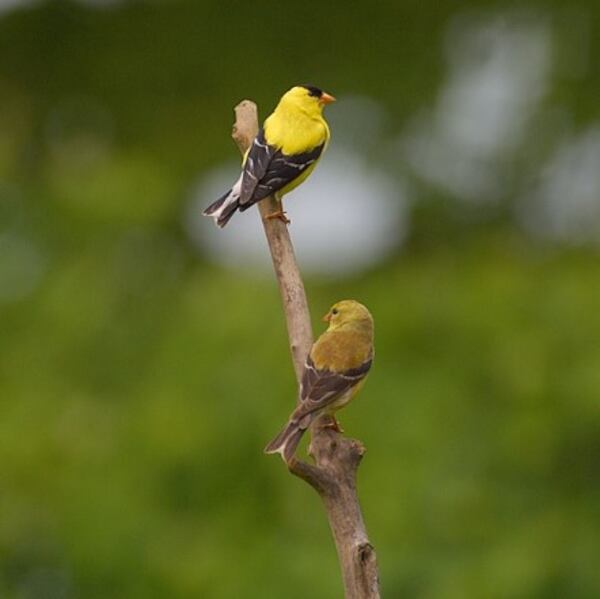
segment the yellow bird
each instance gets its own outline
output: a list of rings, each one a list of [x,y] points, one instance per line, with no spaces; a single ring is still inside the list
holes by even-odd
[[[273,112],[265,121],[243,160],[241,175],[231,189],[203,211],[204,215],[213,217],[218,227],[224,227],[237,210],[241,212],[273,193],[280,204],[278,210],[267,218],[278,218],[289,224],[281,203],[281,197],[296,187],[309,176],[326,147],[330,137],[329,128],[322,114],[325,105],[335,101],[334,97],[313,86],[302,85],[294,87],[284,94]]]
[[[323,320],[329,323],[329,327],[314,344],[306,361],[300,389],[300,403],[291,415],[284,429],[265,448],[266,453],[280,453],[285,462],[289,463],[294,454],[302,435],[315,419],[324,414],[332,415],[339,409],[350,402],[363,385],[372,364],[374,353],[374,325],[372,316],[365,306],[354,300],[343,300],[333,305]],[[334,418],[332,426],[338,430],[337,423]]]

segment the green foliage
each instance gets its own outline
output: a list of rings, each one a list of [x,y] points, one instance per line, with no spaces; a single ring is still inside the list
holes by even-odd
[[[1,545],[4,597],[36,596],[32,584],[65,585],[65,596],[278,597],[292,587],[289,597],[304,597],[308,577],[314,597],[338,596],[337,567],[324,516],[315,496],[277,462],[261,455],[261,448],[286,417],[294,390],[276,291],[271,281],[256,282],[198,265],[180,268],[177,253],[154,254],[151,267],[133,283],[121,273],[123,252],[107,258],[93,252],[63,260],[37,297],[3,314],[3,322],[15,323],[2,337],[1,461],[3,474]],[[308,284],[315,316],[340,296],[361,297],[373,310],[377,323],[377,363],[362,396],[341,417],[347,432],[364,440],[369,449],[361,473],[360,490],[372,537],[379,551],[384,591],[391,596],[556,597],[590,597],[600,587],[593,550],[598,536],[598,409],[600,317],[595,307],[600,299],[595,260],[580,254],[556,255],[532,251],[524,258],[522,246],[502,238],[410,256],[360,280],[340,286]]]

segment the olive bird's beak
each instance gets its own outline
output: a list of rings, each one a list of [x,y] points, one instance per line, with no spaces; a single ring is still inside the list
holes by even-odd
[[[320,102],[324,104],[328,104],[332,103],[336,101],[335,97],[325,92],[323,92],[320,97]]]
[[[322,321],[325,322],[330,322],[331,318],[331,312],[328,312],[324,317],[323,315]]]

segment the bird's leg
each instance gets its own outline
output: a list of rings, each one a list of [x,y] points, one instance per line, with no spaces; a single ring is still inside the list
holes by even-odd
[[[331,429],[341,434],[345,433],[344,432],[339,423],[333,414],[329,414],[327,420],[321,424],[321,428]]]
[[[291,223],[291,220],[287,218],[286,214],[283,210],[279,210],[279,211],[269,214],[264,217],[267,220],[276,219],[280,220],[285,224],[287,225]]]
[[[276,218],[280,220],[287,225],[291,223],[290,219],[287,218],[286,213],[283,208],[282,200],[278,193],[275,193],[275,198],[279,205],[279,210],[267,215],[264,217],[266,220],[270,220]]]

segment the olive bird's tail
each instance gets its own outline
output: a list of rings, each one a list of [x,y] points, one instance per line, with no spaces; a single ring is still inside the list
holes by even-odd
[[[300,441],[302,436],[313,420],[313,414],[307,414],[298,418],[294,412],[282,431],[265,447],[264,451],[268,454],[279,453],[285,462],[289,463],[293,456]]]

